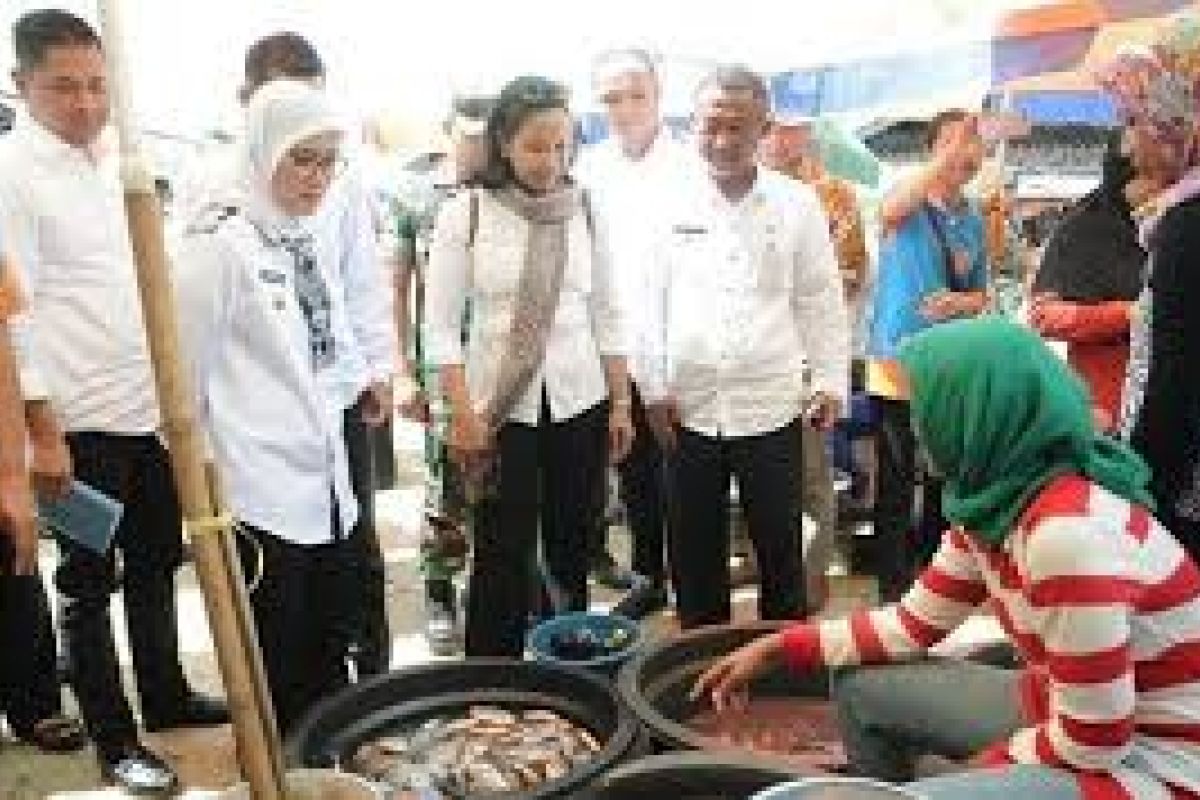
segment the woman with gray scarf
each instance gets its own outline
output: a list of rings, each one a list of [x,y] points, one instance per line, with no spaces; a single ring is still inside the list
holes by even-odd
[[[549,578],[568,611],[587,607],[587,546],[589,529],[596,524],[606,458],[617,461],[625,456],[632,440],[625,326],[600,230],[595,230],[585,196],[566,173],[574,134],[565,89],[541,77],[521,77],[505,86],[488,121],[489,165],[480,184],[448,201],[439,215],[430,251],[427,289],[428,351],[439,370],[451,417],[449,438],[452,456],[468,478],[473,503],[474,557],[467,598],[466,653],[472,656],[520,656],[532,601],[539,528]],[[470,325],[464,344],[461,323],[470,304]]]

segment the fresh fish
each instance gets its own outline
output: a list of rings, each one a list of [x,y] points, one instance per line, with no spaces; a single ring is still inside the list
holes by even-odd
[[[531,791],[541,784],[562,778],[579,766],[593,759],[602,746],[592,732],[547,709],[529,709],[518,712],[495,706],[474,706],[458,717],[429,719],[409,732],[400,732],[362,745],[352,760],[354,770],[383,783],[392,798],[418,798],[422,800],[462,800],[479,794]]]

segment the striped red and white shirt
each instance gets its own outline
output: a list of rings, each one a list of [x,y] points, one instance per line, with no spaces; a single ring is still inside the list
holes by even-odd
[[[933,561],[898,605],[862,611],[842,620],[797,625],[785,632],[785,652],[794,668],[885,663],[916,658],[948,634],[981,605],[987,603],[1027,661],[1025,707],[1031,724],[989,751],[988,763],[1040,764],[1076,771],[1083,796],[1090,800],[1200,798],[1200,571],[1166,530],[1147,511],[1078,476],[1055,479],[1032,502],[1002,549],[993,550],[961,531],[948,531]]]

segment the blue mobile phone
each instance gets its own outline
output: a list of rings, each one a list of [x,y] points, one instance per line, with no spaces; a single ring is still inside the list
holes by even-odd
[[[79,481],[74,481],[67,495],[61,499],[44,502],[39,500],[38,513],[40,521],[57,537],[65,537],[99,554],[107,553],[123,513],[122,504],[90,486]]]

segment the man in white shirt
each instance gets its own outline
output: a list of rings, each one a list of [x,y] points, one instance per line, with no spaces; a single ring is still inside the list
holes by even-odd
[[[658,439],[668,453],[672,515],[668,529],[680,622],[685,627],[725,622],[731,617],[727,499],[730,477],[737,479],[761,575],[760,616],[766,619],[795,618],[806,611],[798,542],[799,426],[803,416],[825,431],[835,422],[846,400],[849,363],[849,327],[840,276],[824,213],[812,188],[756,164],[756,150],[768,124],[769,94],[763,79],[743,67],[722,67],[702,79],[696,94],[695,138],[704,166],[672,207],[670,228],[657,251],[658,313],[650,358],[656,369],[642,387]],[[805,385],[805,366],[811,369],[811,390]]]
[[[591,194],[594,211],[608,228],[614,265],[635,341],[649,335],[647,305],[653,297],[650,287],[652,245],[667,222],[664,212],[681,186],[680,176],[695,158],[667,129],[660,114],[661,86],[654,57],[642,49],[608,51],[597,58],[593,66],[593,87],[606,111],[611,135],[607,140],[582,152],[578,173]],[[637,433],[631,454],[617,467],[632,540],[632,570],[646,580],[620,601],[619,612],[637,619],[667,604],[665,545],[666,511],[663,456],[650,430],[639,386],[645,379],[648,367],[636,354],[647,349],[637,345],[630,366],[633,383],[633,417]],[[600,572],[612,562],[605,543],[605,526],[601,525],[593,559],[593,572]]]
[[[371,429],[385,425],[393,414],[392,381],[397,369],[399,352],[390,277],[383,266],[377,245],[370,187],[354,163],[336,177],[314,224],[320,266],[334,293],[334,301],[344,308],[335,336],[340,343],[336,368],[345,410],[344,429],[353,485],[361,514],[350,536],[362,576],[362,618],[349,623],[362,628],[352,647],[359,676],[386,672],[390,656],[391,640],[387,622],[385,570],[374,519],[374,477]],[[312,44],[296,33],[280,32],[261,38],[247,50],[239,98],[244,104],[265,84],[279,78],[302,81],[323,90],[326,66]],[[193,175],[181,194],[180,203],[185,228],[208,210],[214,202],[221,203],[239,188],[238,162],[231,152],[223,163],[206,164],[206,175]]]
[[[100,140],[109,109],[103,54],[99,38],[86,22],[65,12],[49,10],[27,13],[15,24],[16,81],[29,113],[0,145],[0,204],[29,303],[28,312],[15,321],[25,394],[48,399],[44,414],[54,414],[64,431],[77,478],[121,502],[125,508],[112,550],[103,556],[65,539],[58,542],[62,559],[54,579],[62,600],[63,642],[83,716],[107,779],[135,791],[167,791],[176,782],[170,767],[139,743],[136,724],[123,690],[109,615],[109,596],[121,588],[143,720],[147,730],[227,721],[225,705],[191,692],[178,657],[174,576],[182,561],[181,512],[165,449],[157,433],[160,422],[115,154],[105,152]]]

